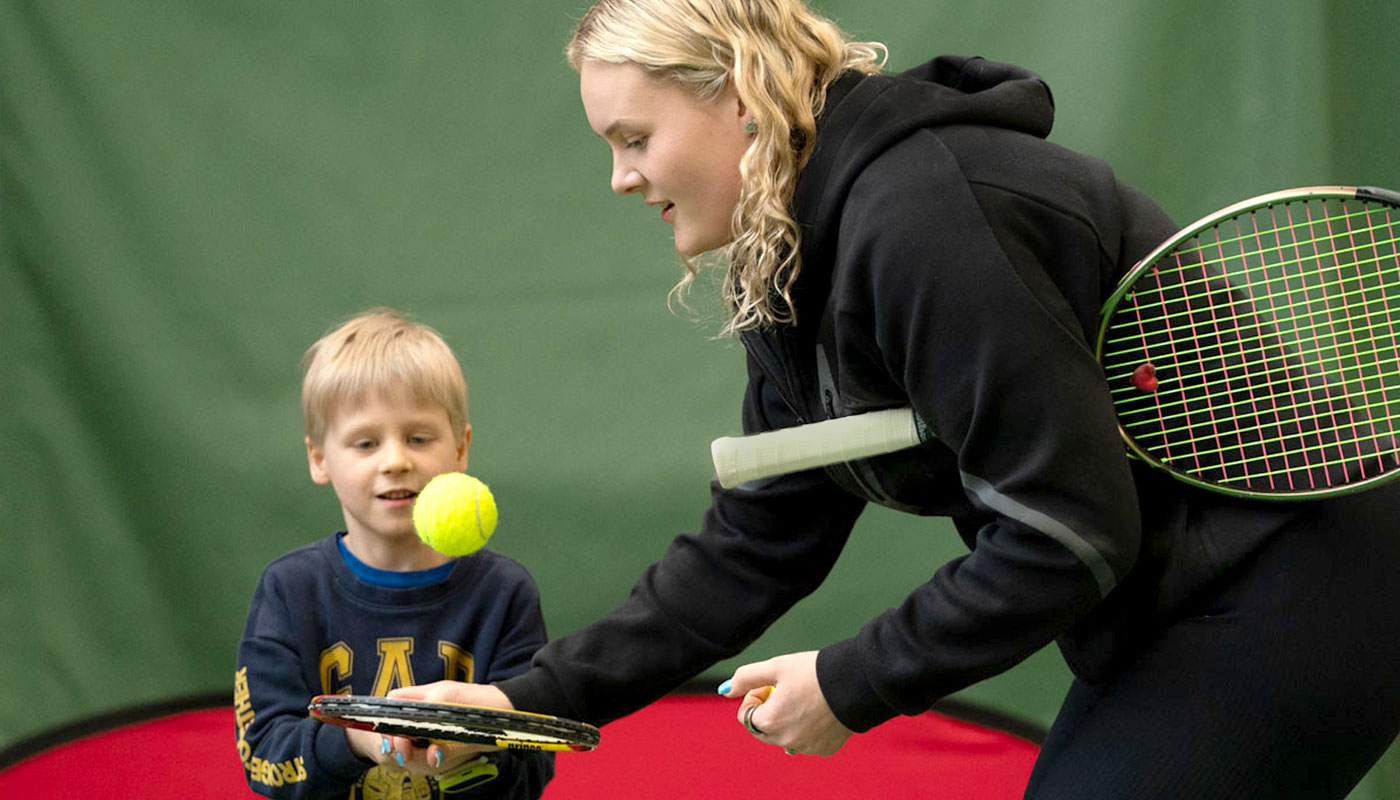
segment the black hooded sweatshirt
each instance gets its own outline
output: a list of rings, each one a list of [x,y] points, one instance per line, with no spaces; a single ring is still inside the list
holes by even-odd
[[[1176,227],[1146,196],[1118,182],[1106,164],[1046,142],[1054,112],[1049,87],[1032,72],[980,59],[944,56],[897,76],[846,74],[832,84],[791,209],[801,228],[801,268],[793,300],[796,324],[743,333],[749,376],[742,416],[747,433],[873,410],[913,405],[937,439],[912,450],[751,483],[728,491],[712,486],[713,502],[698,533],[681,535],[636,584],[628,600],[600,621],[539,650],[531,671],[499,684],[517,708],[604,722],[638,709],[745,646],[828,575],[866,502],[952,519],[969,550],[912,591],[904,602],[820,651],[816,669],[825,698],[842,724],[861,732],[898,714],[920,714],[941,697],[1004,670],[1055,640],[1077,676],[1101,681],[1153,626],[1248,552],[1297,511],[1214,498],[1129,464],[1092,346],[1100,307],[1121,275]]]

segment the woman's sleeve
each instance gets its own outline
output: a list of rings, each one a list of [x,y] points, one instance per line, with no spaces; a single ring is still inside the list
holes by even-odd
[[[572,717],[600,724],[639,709],[689,680],[717,661],[738,654],[783,613],[825,580],[864,504],[833,485],[819,469],[748,484],[728,491],[711,484],[712,502],[699,532],[677,536],[659,561],[646,568],[627,600],[599,621],[540,650],[529,673],[498,683],[517,708]],[[745,429],[751,431],[797,423],[761,372],[751,363],[745,406]]]

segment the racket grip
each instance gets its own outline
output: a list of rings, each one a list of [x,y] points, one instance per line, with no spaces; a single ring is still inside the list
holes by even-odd
[[[926,438],[913,410],[907,407],[865,413],[739,437],[722,437],[712,442],[711,453],[719,483],[723,488],[732,488],[748,481],[889,453],[917,445]]]

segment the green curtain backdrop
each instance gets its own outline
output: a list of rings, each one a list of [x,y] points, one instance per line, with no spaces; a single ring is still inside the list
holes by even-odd
[[[333,494],[307,479],[297,402],[299,354],[333,323],[369,306],[393,305],[440,329],[463,358],[472,392],[471,471],[492,485],[502,511],[494,546],[528,565],[539,582],[552,635],[571,632],[613,606],[675,533],[694,528],[708,499],[708,441],[737,431],[743,357],[735,344],[713,340],[715,303],[697,291],[693,315],[668,309],[665,294],[680,272],[664,226],[638,201],[609,193],[609,154],[587,128],[561,46],[584,0],[370,2],[0,0],[0,528],[0,687],[0,746],[62,723],[134,703],[231,686],[234,652],[252,589],[265,562],[340,525]],[[1147,0],[1015,2],[818,0],[855,36],[887,42],[895,70],[946,52],[1013,61],[1042,73],[1054,88],[1059,118],[1052,140],[1103,157],[1184,223],[1230,201],[1268,190],[1326,182],[1400,186],[1395,85],[1400,3]],[[831,580],[743,656],[745,661],[843,639],[962,550],[948,525],[870,510]],[[1050,649],[962,697],[1045,725],[1052,717],[1069,675]],[[1400,756],[1390,755],[1354,796],[1394,797],[1400,789]]]

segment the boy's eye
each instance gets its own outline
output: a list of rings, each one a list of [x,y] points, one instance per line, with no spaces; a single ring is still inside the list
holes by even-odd
[[[431,437],[424,435],[415,435],[409,437],[409,442],[413,444],[419,444],[417,445],[425,444],[431,441]]]
[[[357,450],[369,450],[374,448],[376,444],[374,440],[363,439],[352,442],[351,447]]]

